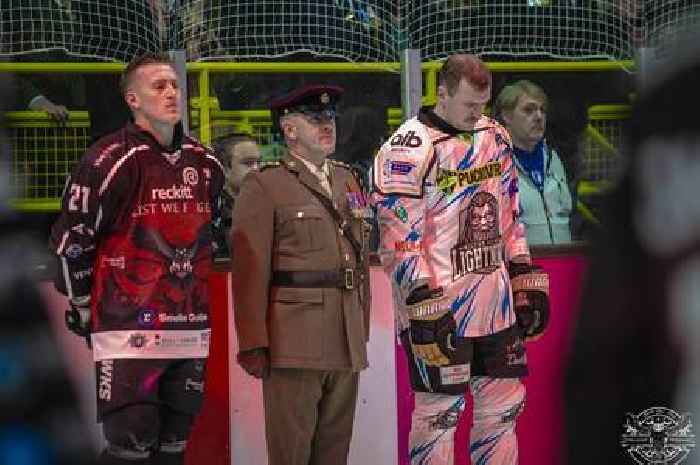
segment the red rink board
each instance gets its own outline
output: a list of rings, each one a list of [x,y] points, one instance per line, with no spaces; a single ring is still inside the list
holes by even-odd
[[[228,278],[226,273],[216,272],[210,275],[210,288],[212,328],[212,336],[209,361],[207,365],[206,388],[206,395],[202,411],[195,424],[186,453],[186,465],[227,465],[231,464],[229,405],[229,374],[228,333],[229,319]]]

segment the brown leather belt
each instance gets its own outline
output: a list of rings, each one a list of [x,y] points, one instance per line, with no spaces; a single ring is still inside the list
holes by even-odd
[[[337,288],[351,290],[356,287],[356,270],[351,268],[346,268],[338,270],[318,271],[273,271],[271,285],[275,286],[284,287],[317,288]]]

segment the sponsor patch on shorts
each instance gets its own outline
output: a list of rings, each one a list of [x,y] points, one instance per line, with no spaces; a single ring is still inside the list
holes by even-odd
[[[470,378],[470,364],[462,364],[460,365],[455,365],[440,367],[440,377],[442,385],[454,385],[468,382]]]

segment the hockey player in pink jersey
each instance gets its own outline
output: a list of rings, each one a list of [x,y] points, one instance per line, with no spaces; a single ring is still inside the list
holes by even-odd
[[[546,327],[548,312],[548,276],[532,265],[523,225],[518,218],[518,183],[509,134],[501,125],[481,113],[491,96],[491,76],[484,64],[474,55],[452,55],[440,71],[437,105],[432,109],[422,109],[418,116],[405,122],[382,147],[375,160],[373,175],[376,192],[374,198],[380,229],[380,259],[392,282],[398,329],[407,358],[416,402],[409,441],[411,464],[452,465],[454,452],[453,437],[459,417],[464,408],[466,388],[470,387],[474,400],[474,422],[471,429],[470,450],[472,464],[516,464],[518,460],[515,421],[524,404],[525,389],[519,378],[527,374],[524,340],[540,336]]]

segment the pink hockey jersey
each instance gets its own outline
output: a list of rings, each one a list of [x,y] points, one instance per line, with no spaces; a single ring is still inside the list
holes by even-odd
[[[498,122],[485,116],[478,121],[473,131],[461,132],[438,117],[430,110],[421,110],[418,116],[405,122],[383,146],[375,159],[373,170],[374,189],[373,202],[377,210],[380,238],[379,254],[383,266],[392,281],[398,330],[407,328],[408,320],[404,303],[409,291],[422,284],[429,284],[431,288],[443,287],[444,296],[439,305],[453,314],[460,336],[475,337],[494,333],[516,324],[511,286],[506,265],[515,256],[529,256],[524,226],[519,220],[517,172],[513,163],[510,135]]]

